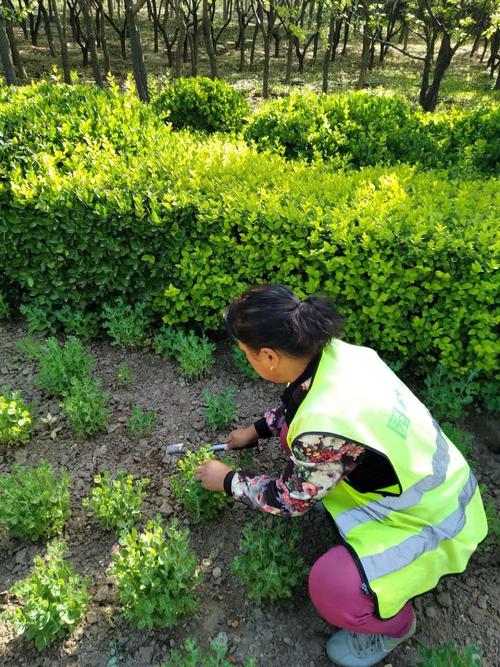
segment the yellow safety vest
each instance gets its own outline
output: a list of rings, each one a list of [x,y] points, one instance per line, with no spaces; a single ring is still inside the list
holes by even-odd
[[[446,436],[426,408],[380,358],[375,351],[335,339],[324,349],[312,385],[292,421],[287,436],[289,446],[303,434],[326,433],[358,443],[388,458],[394,469],[399,483],[393,487],[365,493],[355,490],[345,479],[324,496],[323,502],[335,521],[340,537],[353,554],[367,588],[375,597],[377,615],[384,620],[395,615],[409,599],[433,588],[444,574],[463,572],[478,543],[487,535],[487,522],[476,479],[461,453]]]

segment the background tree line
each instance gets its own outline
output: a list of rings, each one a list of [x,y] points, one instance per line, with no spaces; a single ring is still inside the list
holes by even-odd
[[[231,47],[238,53],[238,67],[241,72],[254,65],[258,56],[262,61],[262,95],[269,97],[271,59],[284,56],[286,64],[284,82],[289,84],[294,73],[303,73],[306,64],[322,65],[322,91],[327,92],[330,64],[354,42],[361,44],[357,88],[365,87],[369,70],[382,65],[392,49],[419,63],[421,68],[419,101],[423,109],[431,111],[436,107],[441,82],[459,46],[470,44],[470,57],[476,57],[487,67],[495,89],[500,89],[500,13],[497,0],[86,0],[0,0],[0,52],[5,80],[9,84],[23,83],[27,78],[19,47],[22,41],[37,46],[42,32],[52,59],[61,66],[65,83],[72,83],[68,42],[78,45],[84,67],[91,67],[96,84],[103,87],[106,74],[112,73],[111,63],[117,49],[121,59],[131,64],[139,96],[144,101],[150,99],[141,33],[149,31],[155,53],[164,53],[166,64],[174,77],[199,74],[201,53],[208,59],[211,78],[219,77],[220,61],[224,56],[223,41],[227,40],[229,31],[235,37]]]

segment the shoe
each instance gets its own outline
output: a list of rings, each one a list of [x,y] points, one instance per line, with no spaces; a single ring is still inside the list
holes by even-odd
[[[407,634],[400,638],[396,638],[381,634],[369,634],[349,632],[342,630],[334,634],[328,641],[326,647],[327,654],[331,661],[340,667],[371,667],[381,661],[400,644],[407,640],[414,634],[416,627],[416,620],[414,616],[411,628]]]

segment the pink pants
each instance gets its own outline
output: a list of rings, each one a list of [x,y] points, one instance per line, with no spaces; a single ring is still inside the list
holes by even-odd
[[[375,607],[373,597],[362,590],[362,580],[354,559],[346,547],[340,545],[332,548],[315,562],[309,574],[309,595],[316,610],[331,625],[353,632],[383,634],[393,637],[402,637],[409,631],[413,620],[413,610],[409,602],[395,616],[388,620],[379,620],[375,615]],[[286,440],[287,425],[281,429],[280,438],[282,447],[286,453],[290,453]]]

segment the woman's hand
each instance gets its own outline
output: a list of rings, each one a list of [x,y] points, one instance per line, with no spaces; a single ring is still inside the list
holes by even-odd
[[[195,470],[194,477],[206,489],[210,491],[223,492],[224,490],[224,480],[227,473],[231,471],[230,467],[217,460],[206,460]]]
[[[247,447],[252,443],[258,440],[258,435],[254,425],[252,425],[246,428],[238,429],[232,431],[225,440],[228,445],[228,449],[239,449]]]

